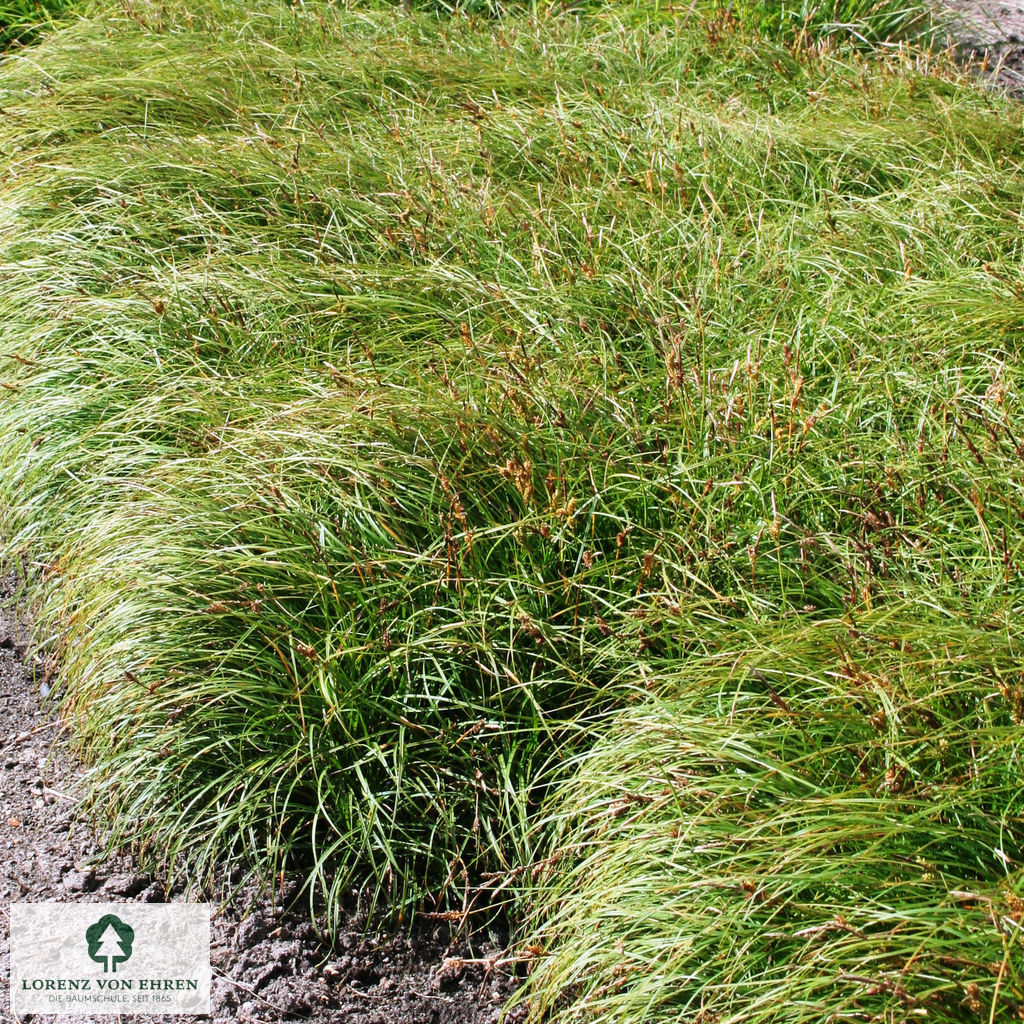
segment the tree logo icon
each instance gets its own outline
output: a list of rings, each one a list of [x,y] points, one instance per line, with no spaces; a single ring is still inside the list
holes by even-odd
[[[113,914],[106,914],[86,930],[89,956],[93,961],[104,964],[104,973],[116,973],[118,964],[125,962],[131,958],[134,930]]]

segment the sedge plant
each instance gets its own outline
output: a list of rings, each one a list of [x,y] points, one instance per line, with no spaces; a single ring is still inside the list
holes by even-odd
[[[206,878],[229,856],[265,874],[296,868],[337,920],[352,885],[367,883],[398,907],[469,910],[486,887],[517,896],[537,938],[536,1000],[564,1018],[692,1012],[695,988],[671,996],[684,972],[713,980],[716,1014],[755,1021],[807,979],[805,929],[826,928],[844,899],[852,927],[883,938],[833,943],[823,963],[842,981],[825,1013],[888,1013],[933,991],[892,973],[970,959],[960,998],[1004,1012],[1020,1003],[1013,953],[1019,825],[1012,713],[1022,592],[1021,239],[1024,178],[1021,110],[981,92],[944,56],[904,47],[870,54],[839,35],[777,31],[741,10],[610,4],[501,10],[491,19],[412,5],[171,2],[95,9],[0,62],[0,530],[5,558],[22,566],[39,642],[60,658],[62,705],[112,840]],[[588,911],[564,890],[605,841],[634,916],[606,929],[649,966],[617,974],[609,948],[574,946],[560,922]],[[804,821],[807,878],[786,860],[763,907],[737,881],[722,898],[751,951],[713,945],[695,911],[664,917],[694,878],[754,877],[748,858],[775,858]],[[944,854],[920,853],[937,882],[900,893],[929,821],[921,810],[903,846],[890,827],[902,804],[878,785],[908,744],[950,743],[945,782],[928,760],[913,800],[934,798]],[[878,742],[835,645],[866,616],[889,641],[913,633],[919,646],[882,655],[869,635],[845,644],[851,662],[904,682],[908,737]],[[681,820],[737,829],[746,787],[768,843],[672,850],[666,889],[651,881]],[[945,894],[942,913],[906,924],[945,883],[1000,908],[997,923],[975,940],[953,919],[972,901]],[[603,810],[615,761],[654,818],[632,822]],[[670,773],[670,792],[653,794],[646,736]],[[620,1003],[580,986],[587,955]],[[818,747],[843,765],[825,780],[803,766]],[[891,861],[892,904],[880,909],[871,890]],[[980,801],[967,841],[949,838],[970,801]],[[825,866],[831,827],[851,871]],[[999,945],[1001,974],[974,968]],[[998,677],[1001,705],[972,689]],[[998,833],[1005,862],[978,853]],[[771,906],[788,914],[772,947]]]

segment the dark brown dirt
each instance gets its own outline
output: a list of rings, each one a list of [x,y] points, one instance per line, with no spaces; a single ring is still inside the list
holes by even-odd
[[[365,916],[353,911],[333,947],[321,942],[305,906],[290,912],[282,904],[290,889],[288,883],[272,895],[246,885],[215,915],[212,935],[213,1021],[270,1024],[287,1021],[340,1022],[347,1024],[494,1024],[516,983],[513,969],[499,962],[507,937],[496,930],[474,944],[453,940],[449,926],[423,921],[409,934],[368,926]],[[183,892],[140,872],[126,856],[105,857],[101,842],[78,810],[79,771],[65,748],[50,707],[39,697],[48,690],[44,668],[30,654],[27,631],[12,611],[10,578],[0,581],[0,917],[0,1021],[11,1021],[9,990],[8,905],[20,901],[121,901],[158,902],[185,899]],[[197,1019],[174,1016],[24,1015],[21,1022],[72,1024],[117,1020],[133,1024],[161,1021],[168,1024]]]

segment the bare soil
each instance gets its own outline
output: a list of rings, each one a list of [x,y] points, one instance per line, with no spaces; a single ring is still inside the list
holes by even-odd
[[[453,938],[450,925],[421,921],[411,933],[373,926],[354,908],[333,947],[321,942],[305,904],[290,910],[287,905],[299,886],[287,882],[270,894],[253,885],[243,887],[214,917],[212,944],[214,1021],[259,1024],[298,1021],[355,1024],[494,1024],[516,983],[514,968],[500,962],[507,937],[499,928],[471,943]],[[11,579],[0,580],[0,918],[0,1020],[88,1024],[92,1021],[179,1024],[195,1017],[121,1015],[13,1015],[9,1007],[9,906],[11,902],[105,901],[161,902],[186,899],[186,893],[142,872],[126,856],[105,857],[102,842],[78,810],[79,769],[67,751],[51,708],[40,695],[47,690],[44,668],[30,654],[27,630],[12,608]]]

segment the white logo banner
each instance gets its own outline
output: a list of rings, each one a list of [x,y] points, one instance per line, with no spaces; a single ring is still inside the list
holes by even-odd
[[[210,948],[210,904],[142,904],[122,903],[14,903],[10,907],[11,1001],[13,1013],[100,1014],[209,1014],[211,981]]]

